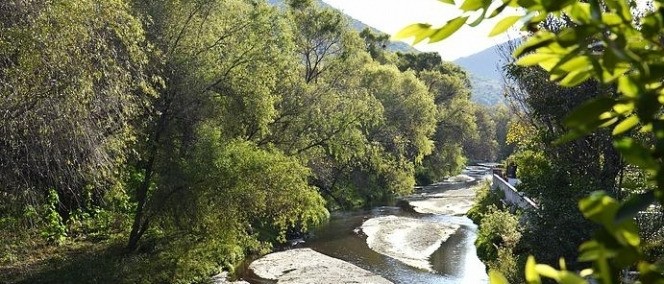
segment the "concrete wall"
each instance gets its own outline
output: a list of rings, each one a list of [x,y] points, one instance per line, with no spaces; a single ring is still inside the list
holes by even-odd
[[[494,174],[493,177],[492,187],[491,185],[492,190],[501,190],[504,194],[504,201],[509,204],[517,206],[523,209],[538,209],[537,204],[530,199],[519,192],[513,186],[498,175]]]

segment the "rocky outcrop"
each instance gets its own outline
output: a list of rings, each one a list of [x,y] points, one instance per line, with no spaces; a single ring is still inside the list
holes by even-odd
[[[385,216],[370,219],[364,222],[362,226],[362,230],[367,236],[367,244],[373,250],[384,255],[394,258],[408,265],[418,268],[431,271],[432,269],[429,258],[449,236],[456,232],[459,226],[455,224],[445,224],[437,222],[411,218],[394,216]]]
[[[249,267],[256,275],[264,279],[275,280],[279,283],[296,283],[301,284],[312,283],[328,284],[347,283],[365,283],[386,284],[391,282],[375,274],[344,261],[330,257],[307,248],[303,248],[271,253],[251,263]]]

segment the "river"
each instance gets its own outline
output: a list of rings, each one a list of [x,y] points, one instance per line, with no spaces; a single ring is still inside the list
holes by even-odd
[[[413,195],[405,197],[395,206],[382,206],[367,210],[348,212],[334,212],[328,224],[316,230],[312,237],[297,247],[307,247],[321,253],[350,263],[381,276],[394,283],[487,283],[488,279],[484,265],[477,257],[474,242],[477,236],[477,226],[463,214],[472,203],[473,190],[471,190],[486,173],[477,168],[471,168],[463,173],[475,177],[476,181],[448,181],[435,186],[417,190]],[[388,255],[393,248],[384,248],[381,254],[368,245],[367,235],[361,229],[364,223],[370,220],[379,220],[387,218],[396,218],[387,216],[405,217],[420,223],[458,227],[429,257],[424,259],[427,263],[426,267],[415,267],[412,263],[401,261]],[[274,283],[276,282],[263,280],[248,272],[241,277],[252,283]],[[393,235],[385,238],[393,240]]]

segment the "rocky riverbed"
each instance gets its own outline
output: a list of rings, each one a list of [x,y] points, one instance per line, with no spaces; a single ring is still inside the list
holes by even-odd
[[[436,185],[417,189],[416,193],[402,199],[400,207],[383,206],[367,211],[334,213],[329,224],[315,232],[315,236],[303,245],[308,247],[269,254],[251,263],[248,268],[252,275],[261,279],[247,279],[251,283],[436,283],[488,283],[484,265],[477,258],[474,243],[477,227],[465,215],[472,205],[477,181],[486,177],[472,172],[467,175],[456,176]]]
[[[264,279],[276,280],[280,283],[294,283],[303,284],[307,283],[316,284],[359,283],[368,283],[382,284],[393,283],[384,278],[347,262],[334,258],[330,257],[307,248],[301,248],[278,252],[269,254],[262,258],[253,262],[249,267],[256,275]]]

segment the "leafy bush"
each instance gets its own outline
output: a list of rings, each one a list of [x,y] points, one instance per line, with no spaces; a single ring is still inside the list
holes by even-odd
[[[513,279],[517,279],[521,274],[518,268],[519,256],[514,254],[515,249],[519,243],[521,238],[521,233],[519,230],[519,217],[508,212],[499,210],[493,205],[487,206],[487,212],[483,215],[475,245],[477,248],[477,255],[489,268],[499,271],[509,278]]]
[[[44,225],[41,232],[41,236],[45,238],[49,243],[55,244],[59,244],[63,242],[67,236],[66,226],[63,223],[62,217],[58,214],[57,209],[59,205],[59,200],[56,190],[50,189],[48,193],[48,197],[47,202],[44,206],[44,218],[43,216]]]
[[[467,215],[475,224],[481,225],[482,220],[485,214],[487,214],[492,206],[496,208],[502,208],[502,201],[501,201],[504,196],[504,192],[496,190],[496,191],[490,189],[490,184],[487,182],[477,188],[476,195],[474,199],[474,204],[468,212]]]

